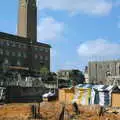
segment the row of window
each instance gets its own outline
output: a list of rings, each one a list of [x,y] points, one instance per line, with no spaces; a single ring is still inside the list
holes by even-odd
[[[68,77],[70,74],[70,72],[60,72],[58,73],[60,77]]]
[[[4,60],[4,64],[9,64],[10,66],[10,62],[7,58]],[[22,65],[20,60],[19,59],[16,61],[16,65],[20,66],[21,65]]]
[[[48,48],[38,47],[34,47],[35,51],[38,51],[39,49],[39,51],[48,53],[49,51],[49,49]]]
[[[28,47],[26,46],[28,45],[17,42],[6,40],[2,41],[4,40],[0,40],[0,45],[3,46],[3,45],[15,47],[22,48],[26,49]],[[39,50],[40,51],[49,52],[49,49],[47,48],[34,46],[34,48],[37,52]]]
[[[9,60],[6,58],[4,61],[5,64],[10,64]],[[16,65],[20,66],[21,64],[20,60],[17,60],[16,63]]]
[[[40,60],[44,60],[43,59],[47,61],[48,61],[48,56],[44,56],[46,57],[40,55],[40,56],[36,54],[34,56],[35,60],[36,59],[40,58]]]
[[[12,55],[13,56],[23,57],[26,58],[27,57],[26,53],[17,52],[19,53],[17,53],[13,51],[13,53],[12,51],[10,55],[10,52],[7,50],[6,49],[4,53],[2,48],[1,50],[0,48],[0,55],[3,55],[4,54],[8,56]]]
[[[4,55],[11,56],[9,55],[15,56],[22,57],[26,58],[27,57],[26,53],[17,52],[19,53],[17,53],[13,51],[13,53],[12,51],[10,55],[10,53],[7,49],[4,54],[2,48],[1,50],[0,48],[0,55],[6,54]],[[45,57],[41,55],[39,56],[37,53],[36,55],[35,53],[34,58],[37,59],[44,60],[42,59],[48,60],[48,56],[45,56]]]
[[[28,45],[17,42],[6,40],[2,41],[1,39],[0,44],[2,47],[3,45],[15,47],[22,48],[26,49],[28,47],[26,46]]]

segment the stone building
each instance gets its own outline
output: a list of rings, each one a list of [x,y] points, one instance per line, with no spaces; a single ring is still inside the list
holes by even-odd
[[[33,71],[41,71],[39,70],[43,67],[47,67],[49,71],[50,69],[50,50],[51,46],[47,44],[43,43],[37,42],[37,11],[36,0],[19,0],[19,4],[18,21],[18,25],[17,29],[18,31],[18,35],[14,35],[6,33],[0,32],[0,63],[2,67],[2,64],[7,65],[9,69],[14,69],[16,70],[21,69]]]
[[[79,84],[84,82],[84,76],[80,70],[74,69],[70,69],[72,70],[60,70],[57,72],[57,76],[59,80],[63,80],[67,81],[71,80],[72,81],[76,83],[74,84]]]
[[[120,60],[115,60],[111,61],[95,61],[89,62],[88,68],[89,82],[90,83],[105,84],[109,84],[108,77],[116,76],[120,76]]]

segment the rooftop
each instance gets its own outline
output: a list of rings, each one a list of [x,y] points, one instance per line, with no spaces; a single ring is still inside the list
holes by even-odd
[[[28,41],[32,41],[28,38],[27,38],[15,35],[7,33],[1,32],[0,33],[0,38],[2,38],[8,40],[19,42],[29,44],[31,43]],[[51,48],[52,47],[48,44],[37,42],[31,44],[34,44],[32,45],[40,46],[47,47]]]

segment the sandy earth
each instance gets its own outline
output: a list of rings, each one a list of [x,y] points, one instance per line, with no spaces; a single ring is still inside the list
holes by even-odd
[[[72,105],[65,105],[65,120],[120,120],[120,114],[108,113],[103,113],[105,114],[99,117],[99,109],[100,107],[96,105],[97,106],[79,106],[80,114],[81,115],[77,115],[73,112],[73,108]],[[8,104],[0,106],[0,120],[30,120],[32,115],[31,110],[31,105],[33,105],[33,103],[20,103],[16,104]],[[40,113],[42,117],[42,119],[40,120],[59,120],[60,112],[61,114],[63,104],[58,102],[44,102],[40,104]],[[34,103],[34,105],[39,105],[35,103]]]

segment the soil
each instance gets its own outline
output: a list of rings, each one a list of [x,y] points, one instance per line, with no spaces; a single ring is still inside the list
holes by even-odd
[[[63,106],[65,107],[64,117],[65,119],[63,120],[120,120],[120,114],[113,113],[109,113],[103,112],[105,113],[100,115],[100,107],[99,105],[85,106],[80,106],[79,104],[79,110],[80,114],[76,114],[73,110],[73,106],[71,104],[67,105],[66,105],[62,103],[58,102],[54,101],[56,102],[44,102],[40,103],[40,109],[38,109],[37,110],[39,113],[39,120],[59,120],[59,119]],[[13,104],[9,104],[1,105],[0,108],[0,120],[35,120],[32,118],[32,114],[31,107],[32,105],[36,105],[37,107],[38,108],[39,104],[37,103],[11,103]]]

